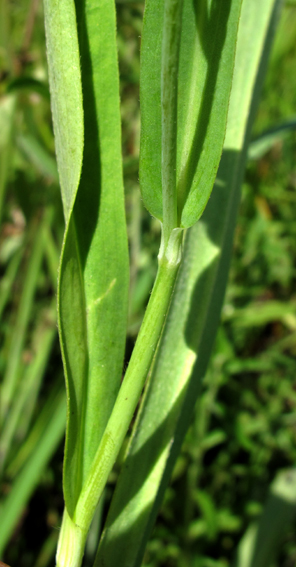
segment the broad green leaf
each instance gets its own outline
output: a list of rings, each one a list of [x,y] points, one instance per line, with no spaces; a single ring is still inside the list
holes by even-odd
[[[184,0],[178,80],[177,141],[176,179],[178,199],[178,226],[188,227],[194,224],[202,214],[212,189],[220,160],[224,139],[235,52],[237,28],[242,0],[225,0],[221,2],[202,0]],[[145,205],[154,216],[163,221],[162,190],[162,111],[161,105],[162,57],[162,30],[164,26],[164,1],[148,0],[145,11],[142,39],[141,64],[141,116],[142,120],[140,166],[141,189]]]
[[[83,149],[83,117],[82,94],[79,51],[76,27],[76,18],[74,0],[44,0],[44,9],[48,67],[56,151],[64,212],[66,223],[69,219],[70,213],[73,207],[81,172]]]
[[[243,3],[238,40],[234,78],[230,102],[227,131],[224,150],[213,194],[201,220],[188,231],[184,247],[183,260],[166,325],[150,381],[145,393],[122,471],[119,478],[95,562],[95,567],[139,566],[160,504],[186,431],[190,423],[195,401],[199,395],[202,379],[205,374],[216,332],[226,284],[232,248],[233,235],[240,196],[240,189],[246,158],[251,125],[271,43],[278,2],[270,0],[259,6],[256,0],[247,0]]]
[[[60,337],[68,395],[68,412],[64,472],[64,489],[66,505],[69,516],[73,518],[78,497],[87,476],[117,395],[121,379],[125,342],[127,310],[128,276],[128,256],[124,209],[121,152],[121,133],[119,103],[119,86],[116,45],[115,9],[113,0],[94,1],[76,2],[69,32],[72,38],[77,34],[81,67],[81,85],[76,66],[74,66],[79,92],[83,91],[84,140],[82,172],[74,206],[71,210],[78,171],[68,178],[67,167],[64,172],[68,190],[65,197],[67,223],[60,268],[58,300]],[[82,114],[77,99],[77,110],[72,105],[72,99],[60,101],[65,95],[66,83],[56,91],[51,84],[52,105],[53,110],[62,108],[65,114],[73,113],[72,121],[79,124]],[[69,164],[73,157],[72,147],[62,148],[57,143],[57,156],[61,152],[60,161]],[[52,69],[49,74],[51,83],[59,71],[55,72],[56,58],[60,53],[56,50],[49,62]],[[69,65],[67,51],[60,43],[60,51],[65,60],[59,63],[59,69]],[[64,127],[62,110],[56,120],[55,131]],[[81,144],[81,134],[73,126],[73,136]],[[47,33],[47,42],[57,39]],[[69,136],[66,131],[60,135]]]

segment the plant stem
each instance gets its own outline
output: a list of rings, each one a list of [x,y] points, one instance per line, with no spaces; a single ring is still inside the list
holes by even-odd
[[[164,10],[164,20],[162,50],[161,77],[161,98],[162,120],[162,186],[163,208],[163,232],[165,245],[167,244],[172,230],[178,226],[177,209],[176,174],[177,132],[177,113],[178,79],[179,51],[181,34],[182,12],[183,0],[166,0]]]
[[[69,516],[65,506],[62,524],[58,543],[56,559],[56,565],[59,567],[72,567],[81,565],[84,551],[87,533],[79,528]]]
[[[136,344],[125,376],[111,415],[96,454],[88,476],[79,497],[73,520],[71,520],[66,512],[63,522],[57,555],[57,567],[78,567],[82,558],[81,550],[84,546],[86,538],[97,504],[105,486],[126,434],[137,405],[159,341],[171,299],[173,290],[181,259],[181,251],[183,231],[176,228],[172,233],[167,246],[164,246],[163,237],[159,257],[159,266],[157,276]],[[79,535],[76,539],[73,534],[78,530]]]

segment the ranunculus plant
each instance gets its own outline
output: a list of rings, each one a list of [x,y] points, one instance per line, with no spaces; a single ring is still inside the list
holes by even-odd
[[[116,14],[113,0],[44,0],[48,64],[57,160],[66,227],[60,262],[58,290],[58,321],[68,400],[67,424],[63,479],[65,507],[57,554],[57,566],[78,567],[82,561],[87,534],[98,503],[140,400],[141,404],[96,557],[95,567],[129,567],[139,565],[166,485],[191,416],[213,343],[224,293],[250,126],[279,4],[277,0],[146,0],[142,38],[140,99],[141,111],[140,183],[143,201],[149,212],[161,222],[162,232],[158,261],[158,272],[140,331],[128,366],[121,384],[127,320],[129,270],[122,170],[119,86],[116,41]]]

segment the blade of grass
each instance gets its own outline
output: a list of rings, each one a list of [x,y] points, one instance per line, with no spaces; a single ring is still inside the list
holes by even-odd
[[[32,442],[32,449],[26,459],[24,466],[15,480],[9,493],[1,505],[0,510],[0,522],[1,526],[0,535],[0,554],[2,554],[10,538],[24,508],[39,481],[40,476],[53,454],[61,440],[64,434],[66,413],[64,392],[58,391],[52,398],[48,399],[45,406],[42,411],[43,425],[38,432],[38,443]]]
[[[45,99],[49,100],[50,96],[49,89],[47,84],[35,78],[31,77],[26,77],[17,77],[13,79],[8,83],[7,88],[7,92],[12,93],[22,91],[26,91],[38,93],[40,95]]]
[[[2,430],[0,442],[1,468],[3,470],[16,431],[19,425],[20,418],[22,417],[22,421],[20,429],[24,438],[28,429],[35,406],[38,394],[56,333],[55,309],[53,307],[46,315],[38,326],[35,333],[35,344],[33,344],[33,351],[35,351],[35,357],[24,372],[19,385],[17,394],[13,399],[11,407],[4,424]]]
[[[271,0],[258,8],[257,2],[253,0],[243,5],[239,32],[233,88],[231,97],[225,146],[214,191],[203,216],[199,223],[189,230],[186,238],[183,260],[167,322],[150,381],[143,399],[123,468],[118,481],[95,562],[94,567],[123,565],[139,566],[166,486],[191,417],[202,379],[205,373],[216,331],[226,283],[232,247],[232,241],[251,126],[273,33],[279,3]]]
[[[0,320],[4,310],[11,296],[12,288],[21,260],[23,253],[22,246],[13,256],[10,260],[8,265],[2,278],[0,282]]]
[[[56,163],[55,159],[49,153],[43,146],[37,138],[37,137],[31,134],[21,135],[17,136],[17,145],[37,170],[40,173],[44,176],[57,183],[58,183],[58,175]]]
[[[59,250],[57,245],[54,240],[52,232],[49,227],[47,227],[46,234],[46,238],[45,257],[47,264],[52,284],[53,289],[56,290],[57,286],[58,267],[59,261]]]
[[[14,95],[8,95],[0,97],[0,222],[2,218],[3,207],[5,192],[13,150],[11,137],[12,137],[13,122],[15,111],[15,105],[16,101]]]
[[[259,159],[271,149],[275,143],[284,139],[290,133],[296,129],[296,117],[291,117],[290,119],[283,122],[274,126],[253,139],[249,147],[248,155],[248,159],[253,160]]]
[[[280,472],[272,483],[270,489],[270,493],[265,505],[259,521],[248,528],[239,545],[236,559],[232,567],[269,567],[275,563],[283,540],[288,527],[292,526],[296,516],[296,474],[294,468]]]
[[[47,567],[47,565],[52,564],[58,539],[59,532],[55,529],[53,529],[49,536],[45,541],[33,566],[34,567]]]
[[[6,476],[10,479],[15,479],[20,474],[26,463],[29,459],[31,454],[34,452],[34,448],[38,445],[45,429],[47,423],[49,423],[53,412],[54,402],[58,393],[61,393],[61,389],[60,385],[62,381],[62,375],[58,375],[57,380],[53,385],[50,393],[45,403],[40,412],[36,417],[27,437],[23,442],[12,459],[8,464],[6,470]]]
[[[32,306],[44,251],[45,241],[44,225],[50,221],[48,217],[52,215],[52,211],[48,210],[42,220],[37,222],[35,218],[31,231],[31,236],[32,248],[29,260],[18,310],[14,328],[10,340],[10,348],[8,354],[8,360],[6,369],[4,374],[2,386],[1,423],[3,423],[10,405],[16,389],[22,362],[22,353],[25,341],[27,327],[30,320],[32,310]]]

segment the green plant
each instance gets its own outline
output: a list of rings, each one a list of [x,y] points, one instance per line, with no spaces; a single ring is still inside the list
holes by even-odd
[[[217,327],[227,276],[236,216],[251,124],[280,2],[265,1],[259,9],[251,0],[243,2],[239,32],[237,36],[240,2],[195,2],[158,2],[149,0],[146,7],[142,44],[141,98],[142,128],[140,175],[143,199],[150,213],[162,222],[162,238],[159,259],[159,270],[143,323],[123,383],[120,387],[126,329],[128,273],[127,248],[124,213],[120,138],[119,91],[115,34],[115,14],[112,2],[84,3],[45,1],[45,10],[51,94],[59,172],[66,224],[59,279],[59,326],[68,394],[68,416],[64,476],[65,510],[57,558],[58,564],[78,565],[82,558],[87,532],[98,502],[128,429],[138,402],[140,407],[126,452],[119,457],[123,464],[94,565],[139,565],[160,503],[192,414],[194,403],[199,397]],[[33,139],[22,137],[19,145],[52,176],[56,175],[51,161],[43,159]],[[210,499],[200,491],[195,498],[208,520],[212,537],[218,520],[227,524],[226,519],[212,520]],[[193,488],[199,474],[203,441],[192,453],[193,464],[189,480]],[[23,483],[6,501],[5,515],[25,493]],[[186,517],[190,536],[192,512],[187,504]],[[27,485],[35,459],[22,478]],[[215,181],[214,191],[202,218],[196,223],[203,211]],[[16,360],[20,359],[24,336],[22,332]],[[6,381],[16,391],[17,374],[14,368],[14,383]],[[3,441],[11,444],[11,426]],[[10,85],[11,92],[20,87],[22,80]],[[63,423],[62,395],[59,423]],[[21,396],[13,414],[20,412]],[[31,271],[35,278],[38,270],[35,265]],[[225,147],[217,174],[223,143]],[[186,539],[185,556],[190,547]],[[6,406],[11,404],[11,392]]]
[[[237,0],[216,3],[180,1],[146,2],[142,40],[141,105],[142,125],[140,163],[140,176],[143,199],[150,213],[162,222],[162,233],[158,272],[143,322],[121,388],[120,381],[126,328],[128,265],[123,203],[117,60],[115,40],[115,13],[113,1],[79,4],[69,0],[61,5],[55,0],[45,0],[45,17],[49,71],[57,156],[66,226],[60,269],[58,298],[59,326],[68,397],[68,412],[64,472],[65,509],[57,556],[57,565],[80,565],[86,538],[96,507],[127,432],[156,352],[171,300],[182,256],[183,231],[196,223],[204,210],[215,180],[224,140],[231,87],[241,3]],[[188,263],[189,274],[198,261],[198,273],[186,277],[184,292],[190,300],[193,287],[202,285],[205,266],[214,261],[207,284],[211,301],[203,291],[203,304],[198,325],[185,330],[189,353],[178,352],[177,364],[182,364],[182,375],[194,366],[200,326],[207,322],[205,333],[214,335],[226,277],[220,280],[214,293],[218,248],[211,241],[203,246],[204,267],[200,256]],[[238,126],[232,125],[230,114],[226,144],[218,178],[227,189],[232,182],[236,191],[244,157],[243,143],[255,76],[268,24],[268,15],[256,36],[260,48],[252,48],[253,66],[247,67],[254,75],[244,84],[234,85],[232,98],[240,96],[244,102],[236,102],[235,111],[241,110]],[[228,195],[224,205],[220,202],[219,214],[223,211],[224,221],[220,222],[214,242],[226,238],[222,255],[229,251],[238,197]],[[198,371],[201,376],[209,356],[208,349],[199,345]],[[241,29],[254,15],[254,6],[245,1]],[[162,345],[157,352],[151,384],[161,382],[155,375],[164,355]],[[180,330],[174,321],[172,334],[177,335],[166,344],[172,345],[178,341]],[[177,287],[174,301],[184,309],[184,301]],[[213,232],[217,216],[217,202],[208,230]],[[138,433],[139,417],[134,438],[148,430],[142,423]],[[217,264],[224,274],[229,260],[225,259]],[[179,405],[185,394],[186,381],[177,397]],[[170,317],[166,327],[163,345],[172,325]],[[135,483],[140,472],[135,469],[132,477],[129,469],[129,477]],[[95,564],[106,564],[100,550]],[[184,271],[191,253],[185,248]],[[146,392],[143,404],[149,408],[150,394]],[[181,430],[188,424],[182,409]],[[196,240],[194,228],[186,241]],[[152,443],[152,451],[160,452],[159,444]],[[243,58],[246,39],[238,54]],[[227,157],[228,148],[238,155]],[[173,428],[179,422],[176,411]],[[228,167],[228,172],[223,172],[224,162]],[[208,303],[211,313],[204,312]],[[274,9],[271,1],[268,14]],[[233,168],[232,179],[228,166]],[[171,406],[164,420],[170,416]],[[126,498],[125,486],[121,494]],[[134,522],[138,530],[141,522]],[[159,401],[153,406],[159,410]]]

